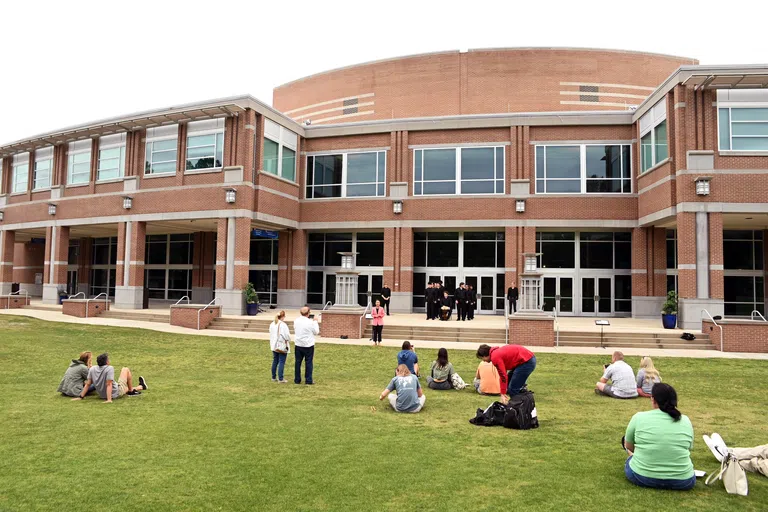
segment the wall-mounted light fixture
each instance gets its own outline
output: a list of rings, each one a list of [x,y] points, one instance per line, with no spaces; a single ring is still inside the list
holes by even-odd
[[[232,188],[228,188],[227,190],[226,188],[225,198],[226,202],[230,204],[235,203],[236,199],[236,190]]]
[[[393,201],[393,212],[396,214],[401,214],[403,211],[403,201],[398,200],[394,200],[396,201]]]
[[[49,215],[53,216],[56,215],[57,205],[53,203],[49,203],[48,206],[48,211]]]
[[[516,212],[519,213],[524,213],[526,208],[526,203],[525,199],[517,199],[516,202]]]
[[[1,209],[0,211],[0,222],[2,222],[4,218],[4,213]]]
[[[133,198],[129,196],[124,196],[123,199],[123,208],[129,210],[132,208],[132,202]]]
[[[710,194],[711,187],[710,183],[712,178],[707,176],[697,177],[695,181],[695,186],[696,194],[702,196],[706,196]]]

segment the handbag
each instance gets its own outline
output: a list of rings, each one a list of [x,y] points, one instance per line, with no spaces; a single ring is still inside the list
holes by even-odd
[[[275,352],[282,353],[289,353],[289,340],[286,340],[280,333],[280,324],[278,324],[278,338],[275,344]]]
[[[455,390],[461,390],[465,389],[467,385],[466,384],[460,376],[456,373],[452,373],[450,378],[453,386]]]
[[[705,481],[705,485],[709,485],[718,480],[722,480],[726,489],[727,493],[745,496],[748,494],[748,483],[745,471],[741,466],[738,459],[732,453],[728,452],[723,459],[721,463],[721,468],[719,472],[711,474]]]

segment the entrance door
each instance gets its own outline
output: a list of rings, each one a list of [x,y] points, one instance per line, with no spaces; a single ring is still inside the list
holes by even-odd
[[[375,301],[380,299],[380,294],[383,280],[381,275],[358,275],[358,304],[363,307],[366,307],[369,301],[368,292],[371,292],[370,300],[372,305],[375,305]]]
[[[77,271],[67,271],[67,291],[68,295],[76,295],[78,286]]]
[[[557,313],[569,315],[573,313],[573,277],[548,276],[543,278],[543,309],[546,311],[552,311],[557,307]]]
[[[612,314],[612,277],[583,277],[581,284],[581,301],[582,313],[594,315],[605,314]]]
[[[467,286],[472,285],[478,297],[476,312],[480,314],[495,314],[495,300],[494,293],[495,287],[494,276],[465,276],[465,283]]]

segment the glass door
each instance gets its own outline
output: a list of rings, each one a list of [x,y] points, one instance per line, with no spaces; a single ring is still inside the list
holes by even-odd
[[[67,292],[69,296],[77,294],[78,283],[77,276],[77,271],[67,271]]]
[[[581,281],[581,299],[582,313],[591,315],[606,314],[612,314],[612,303],[613,299],[612,294],[612,277],[584,277]]]
[[[558,314],[569,314],[573,313],[573,277],[568,277],[548,276],[543,278],[543,309],[546,311],[553,311],[556,306]]]
[[[495,288],[494,276],[465,276],[464,281],[467,286],[471,285],[474,289],[478,298],[476,312],[480,314],[495,314],[495,298],[494,294]]]

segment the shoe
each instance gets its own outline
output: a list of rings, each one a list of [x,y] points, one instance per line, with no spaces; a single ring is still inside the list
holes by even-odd
[[[703,435],[704,442],[709,448],[715,457],[721,463],[725,456],[728,452],[728,449],[719,434],[713,433],[711,437],[707,435]]]
[[[273,381],[271,382],[275,382],[279,381],[275,378],[270,379]]]
[[[301,381],[294,381],[294,384],[298,384],[297,385],[301,384]]]
[[[279,381],[278,382],[282,384],[286,383],[288,383],[290,382],[284,379]]]
[[[140,376],[139,379],[139,383],[143,388],[144,390],[148,390],[148,387],[146,381],[143,376]]]
[[[314,385],[314,382],[307,382],[304,384],[309,385]]]
[[[141,394],[141,392],[137,390],[133,389],[133,390],[127,392],[126,395],[131,396],[136,396]]]

